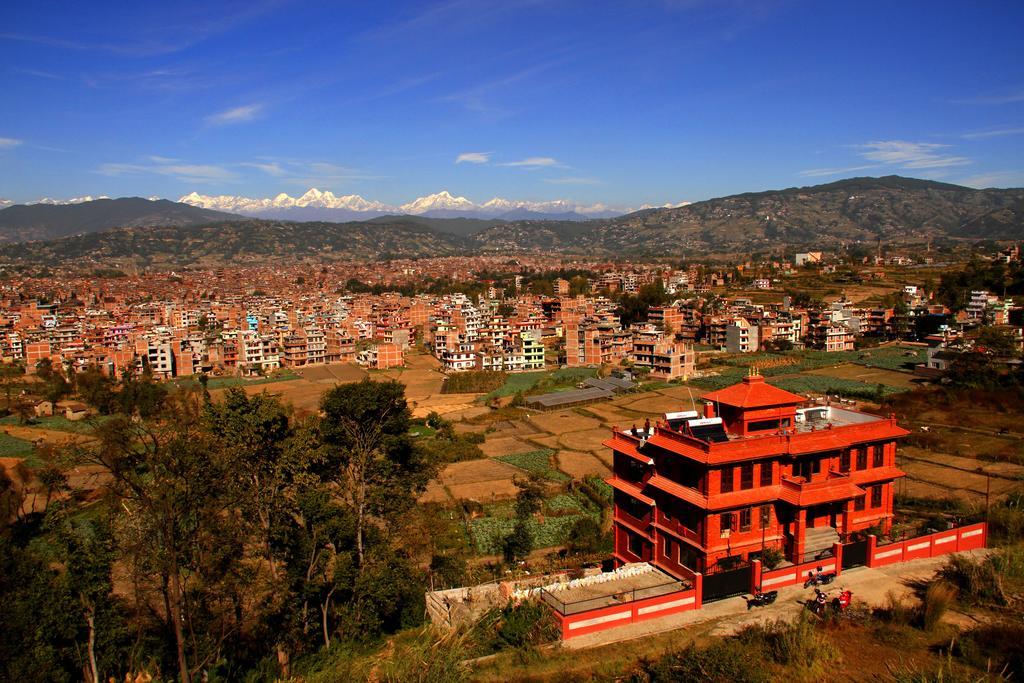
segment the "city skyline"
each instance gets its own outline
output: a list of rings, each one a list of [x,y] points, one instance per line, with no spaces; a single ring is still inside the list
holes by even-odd
[[[92,195],[181,197],[190,193],[251,197],[300,196],[311,187],[395,206],[444,190],[481,204],[490,198],[624,208],[699,200],[747,191],[816,184],[851,176],[899,174],[979,187],[1024,186],[1024,68],[1017,39],[1024,15],[1021,7],[948,3],[817,5],[798,2],[654,2],[620,6],[571,3],[511,2],[496,6],[457,0],[437,3],[340,8],[303,2],[264,2],[212,8],[199,5],[95,11],[94,7],[15,6],[0,37],[0,82],[9,103],[0,117],[0,197],[18,202]]]

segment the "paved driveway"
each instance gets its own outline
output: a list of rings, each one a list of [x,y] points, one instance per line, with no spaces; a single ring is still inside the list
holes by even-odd
[[[743,597],[735,597],[708,603],[701,609],[667,616],[618,628],[572,638],[562,643],[564,649],[582,649],[635,639],[710,621],[720,620],[718,625],[709,633],[713,635],[731,635],[748,624],[781,618],[792,619],[800,613],[807,599],[813,596],[813,589],[805,589],[798,585],[781,589],[776,604],[748,610]],[[880,606],[887,602],[887,595],[891,592],[898,596],[911,596],[913,583],[930,580],[946,562],[948,555],[874,568],[860,567],[844,571],[829,588],[845,587],[853,592],[854,603]],[[987,553],[986,548],[965,553],[970,556],[981,556]]]

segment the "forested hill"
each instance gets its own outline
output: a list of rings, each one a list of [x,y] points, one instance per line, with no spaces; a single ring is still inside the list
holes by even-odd
[[[841,243],[883,240],[897,244],[939,238],[1024,239],[1024,189],[975,189],[931,181],[889,176],[880,178],[855,178],[817,186],[734,195],[675,208],[647,210],[608,220],[573,225],[537,222],[492,228],[476,234],[473,239],[481,249],[551,249],[587,252],[651,254],[688,250],[705,251],[762,250],[785,245],[829,247]]]
[[[190,226],[131,228],[79,235],[58,240],[0,246],[0,261],[59,265],[69,263],[118,263],[150,266],[203,264],[208,265],[226,265],[253,262],[269,263],[273,261],[363,259],[459,254],[466,250],[461,237],[439,233],[409,221],[336,223],[286,223],[262,220],[249,220]]]
[[[845,243],[912,244],[931,240],[1024,239],[1024,189],[975,189],[930,181],[891,176],[880,178],[856,178],[823,185],[735,195],[676,208],[646,210],[617,218],[586,221],[525,220],[500,223],[398,216],[348,223],[295,223],[272,220],[230,220],[198,225],[150,226],[76,235],[53,241],[0,246],[0,258],[5,262],[59,264],[82,260],[90,262],[129,261],[142,265],[217,264],[272,260],[412,257],[522,251],[610,256],[657,256],[735,251],[749,252],[791,247],[831,249]]]
[[[120,227],[175,226],[188,226],[237,218],[232,214],[192,206],[166,200],[153,200],[136,197],[101,199],[61,205],[46,204],[16,205],[0,210],[0,242],[15,242],[31,240],[50,240],[72,235],[104,231]]]

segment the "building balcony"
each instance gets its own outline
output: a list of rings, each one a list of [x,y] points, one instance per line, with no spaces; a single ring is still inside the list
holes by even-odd
[[[780,495],[781,499],[797,507],[805,507],[825,503],[845,501],[864,494],[864,490],[858,486],[850,479],[849,475],[837,472],[829,472],[827,477],[814,481],[807,481],[802,477],[782,476],[781,480]]]

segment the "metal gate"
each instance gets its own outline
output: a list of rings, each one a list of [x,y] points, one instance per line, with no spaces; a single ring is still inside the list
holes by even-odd
[[[842,549],[842,569],[848,569],[853,567],[866,565],[867,561],[868,541],[866,540],[843,544]]]
[[[748,564],[737,568],[703,575],[702,590],[702,602],[708,602],[750,592],[752,579],[752,566]]]

